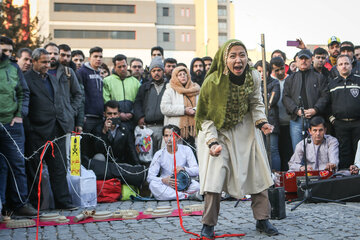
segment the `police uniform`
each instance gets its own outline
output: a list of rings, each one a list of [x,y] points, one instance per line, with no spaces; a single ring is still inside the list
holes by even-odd
[[[331,107],[331,113],[330,120],[334,125],[336,136],[339,141],[339,169],[347,168],[354,163],[354,159],[357,148],[357,144],[360,138],[360,76],[352,73],[345,79],[340,76],[335,77],[329,84]]]

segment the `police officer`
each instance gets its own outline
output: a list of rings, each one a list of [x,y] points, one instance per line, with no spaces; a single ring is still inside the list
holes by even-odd
[[[357,144],[360,138],[360,93],[359,95],[360,87],[360,76],[352,73],[352,59],[347,55],[340,55],[337,59],[337,69],[340,75],[336,77],[329,83],[330,94],[331,112],[330,120],[334,125],[336,136],[339,141],[339,160],[340,158],[339,169],[348,168],[354,163],[354,159],[357,148]]]

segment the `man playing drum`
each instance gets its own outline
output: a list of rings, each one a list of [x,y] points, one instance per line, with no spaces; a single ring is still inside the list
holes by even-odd
[[[175,180],[173,176],[174,170],[174,161],[173,132],[179,135],[175,136],[176,142],[179,138],[180,134],[180,130],[177,126],[169,124],[163,127],[163,138],[167,147],[156,152],[149,168],[147,180],[149,183],[149,187],[154,197],[158,200],[172,200],[176,199],[175,184]],[[186,199],[201,200],[200,195],[198,194],[200,187],[198,182],[189,178],[191,177],[196,177],[199,173],[199,168],[194,155],[190,147],[175,143],[176,166],[176,170],[179,179],[179,175],[183,174],[184,183],[178,181],[178,189],[180,188],[184,190],[178,192],[179,199]],[[190,184],[186,189],[186,177],[189,177],[188,181]],[[160,176],[158,177],[159,172],[160,172]]]

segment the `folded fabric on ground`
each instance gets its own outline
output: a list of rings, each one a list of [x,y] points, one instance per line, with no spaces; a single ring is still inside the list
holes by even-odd
[[[48,222],[40,221],[38,225],[42,227],[47,226],[65,225],[76,224],[82,224],[94,222],[114,221],[127,220],[129,219],[119,218],[112,218],[101,220],[95,220],[91,217],[88,218],[84,220],[78,222],[74,222],[73,220],[75,216],[69,216],[66,218],[70,220],[70,221],[66,223],[59,223],[55,221]],[[144,214],[143,212],[139,212],[139,214],[136,218],[132,218],[137,220],[148,219],[163,217],[178,217],[179,213],[177,209],[175,209],[169,215],[165,215],[161,216],[161,215],[156,216],[149,214]],[[201,211],[195,211],[190,213],[184,214],[183,215],[183,211],[181,208],[181,215],[184,216],[201,216],[203,212]],[[8,229],[5,223],[0,223],[0,230],[4,229]],[[36,227],[36,225],[32,226],[29,227]]]

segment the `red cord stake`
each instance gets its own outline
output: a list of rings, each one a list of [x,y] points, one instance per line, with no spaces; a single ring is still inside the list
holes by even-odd
[[[183,221],[182,216],[180,210],[179,200],[177,188],[177,184],[175,184],[175,188],[177,204],[179,214],[180,224],[180,225],[182,229],[185,233],[191,234],[199,238],[190,238],[190,240],[211,240],[205,237],[200,237],[200,235],[186,230],[183,225]],[[180,137],[177,133],[173,132],[173,139],[174,165],[174,171],[175,183],[177,183],[176,161],[176,147],[175,142],[176,144],[175,135],[180,138]],[[236,237],[241,237],[246,235],[244,234],[222,234],[224,235],[215,236],[215,238]]]
[[[81,133],[80,132],[72,131],[72,134],[75,134],[75,136],[81,135]]]
[[[47,145],[50,144],[52,149],[52,156],[55,157],[54,155],[54,151],[53,142],[51,141],[47,141],[40,156],[40,171],[39,175],[38,192],[38,199],[37,216],[37,222],[36,227],[37,225],[36,236],[36,240],[38,240],[39,220],[40,205],[41,187],[42,171],[43,167],[43,163],[42,161],[44,156],[47,149]]]

